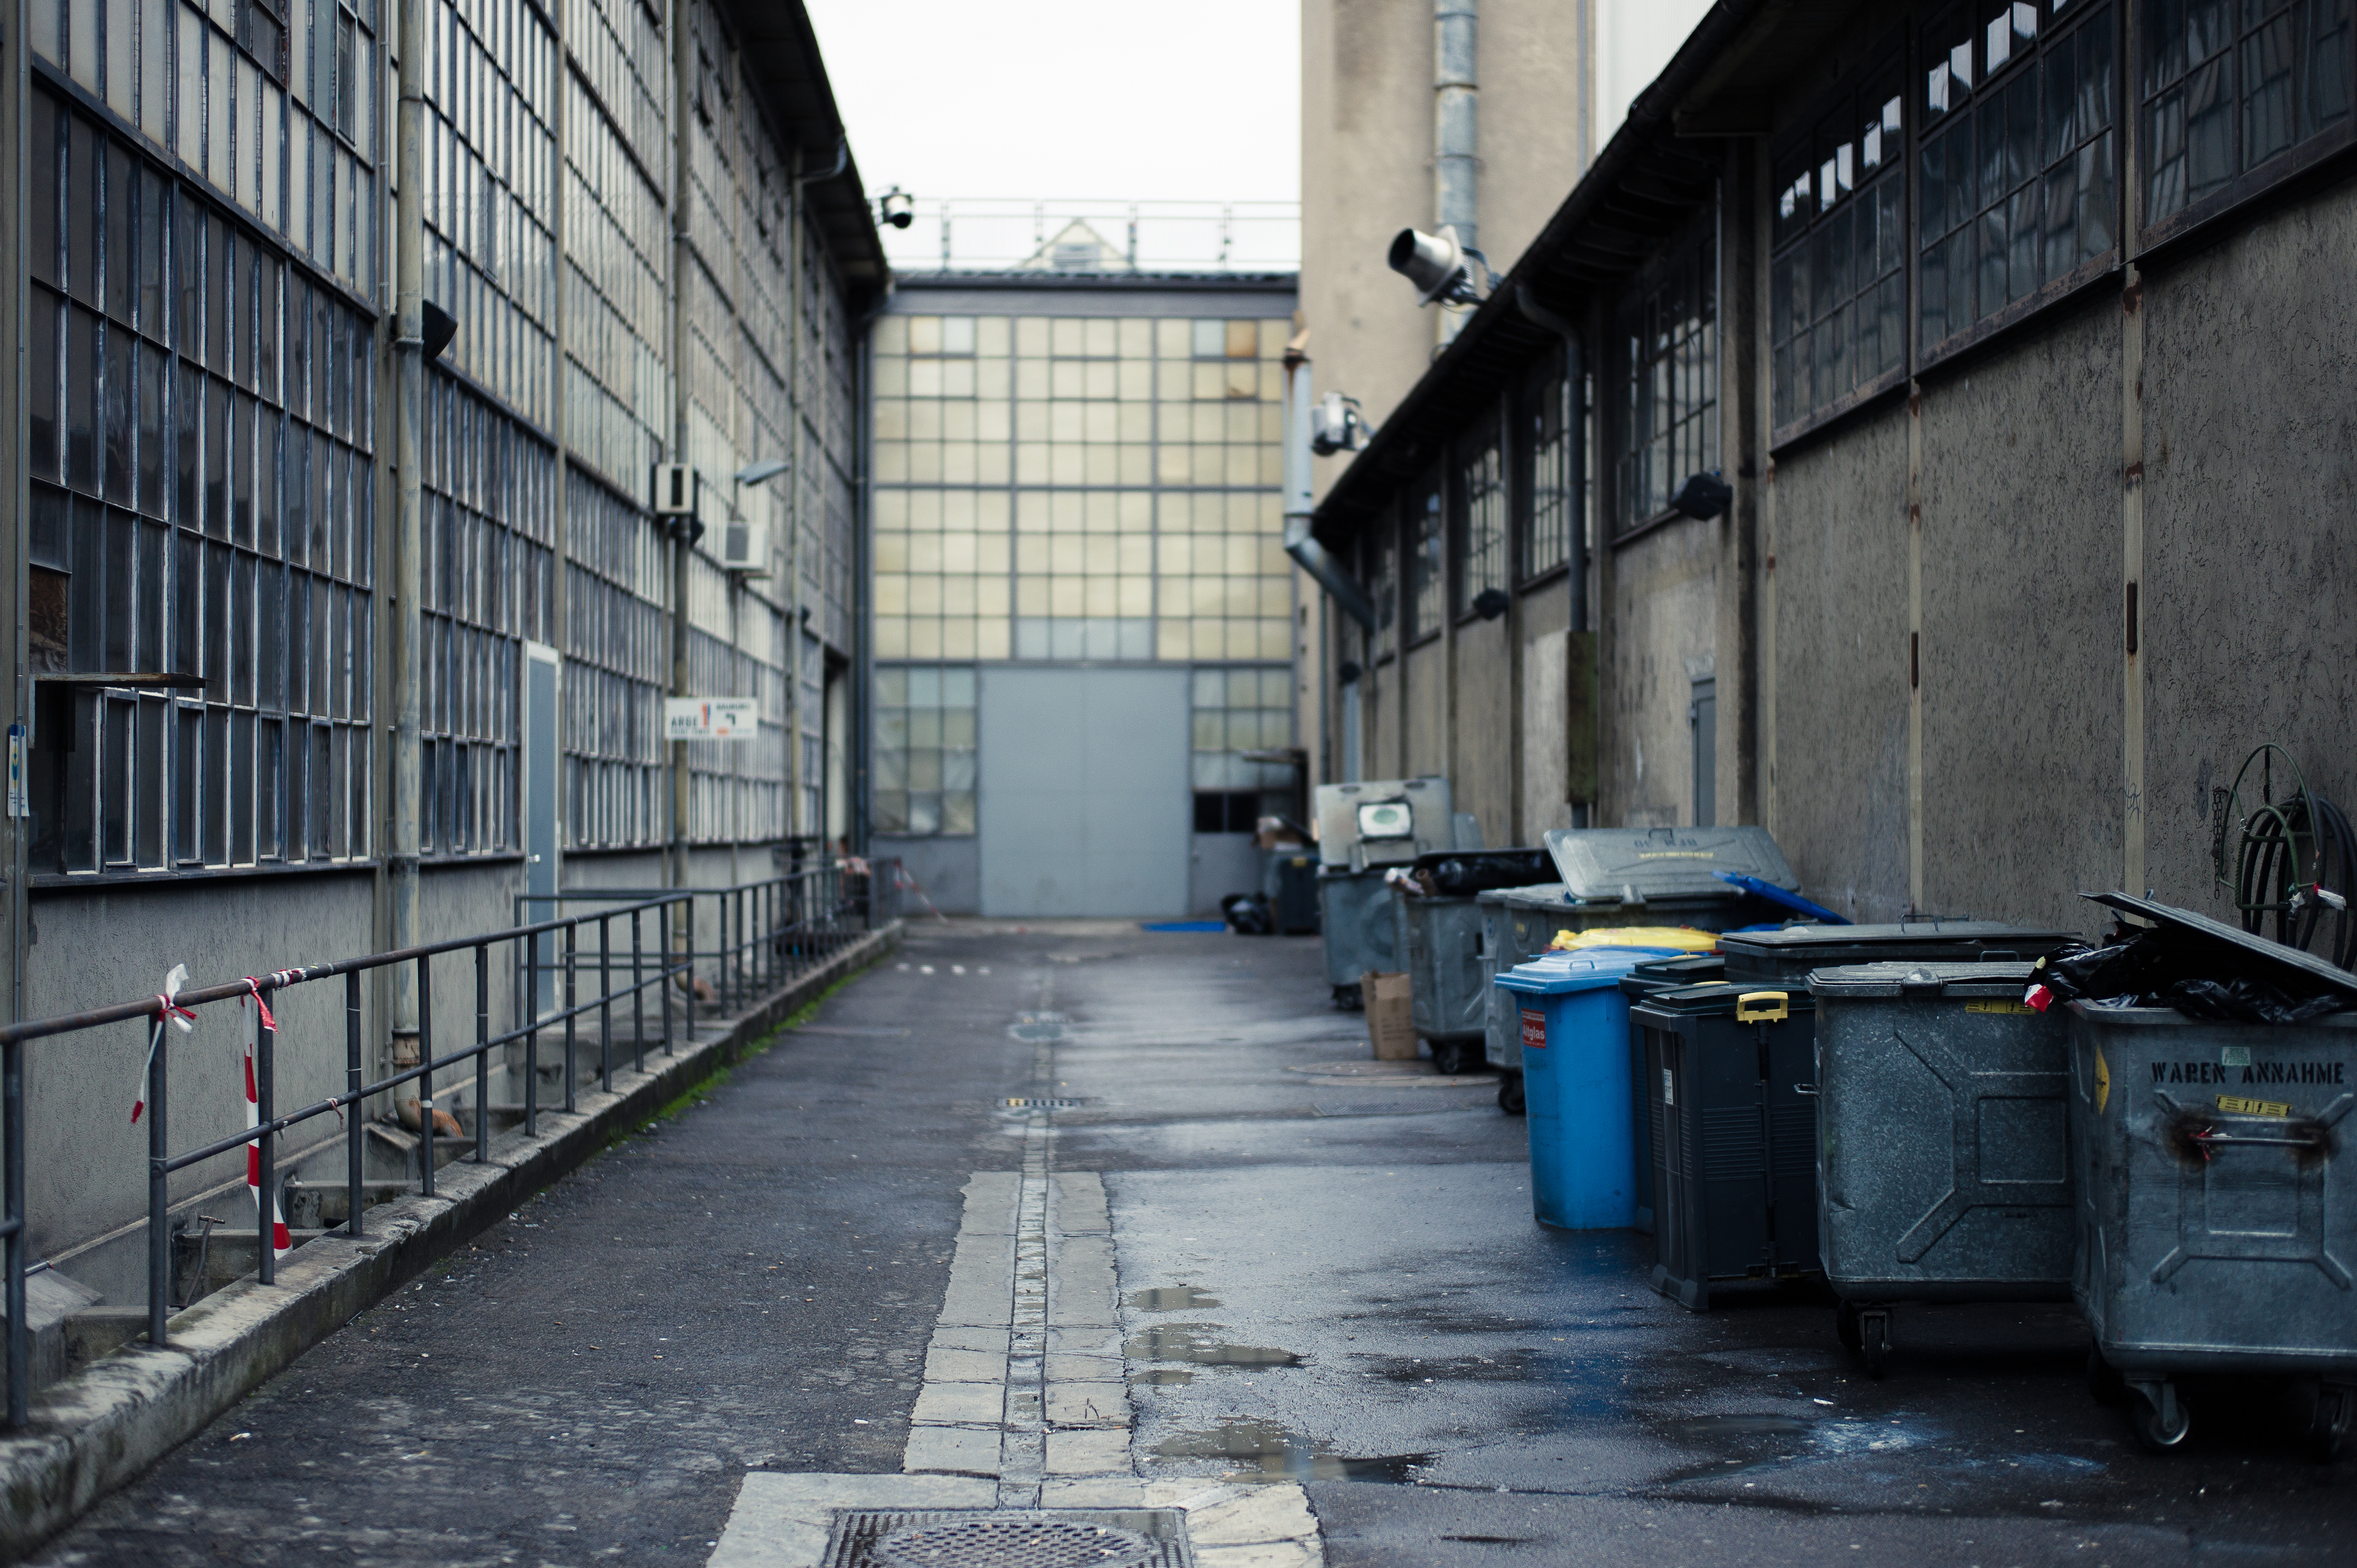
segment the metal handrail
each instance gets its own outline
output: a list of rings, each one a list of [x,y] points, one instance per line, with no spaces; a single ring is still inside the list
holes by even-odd
[[[168,1058],[159,1040],[150,1055],[144,1091],[149,1118],[148,1342],[166,1346],[170,1297],[169,1176],[249,1144],[258,1152],[257,1280],[274,1283],[277,1137],[290,1128],[419,1080],[420,1193],[436,1194],[434,1074],[472,1059],[475,1069],[474,1160],[490,1160],[489,1054],[523,1043],[523,1133],[537,1135],[540,1032],[561,1025],[565,1038],[565,1110],[576,1109],[578,1019],[594,1010],[600,1015],[600,1085],[612,1090],[615,1005],[630,1004],[634,1064],[643,1070],[647,1042],[644,993],[658,991],[662,1052],[675,1051],[672,984],[682,986],[680,1015],[691,1044],[695,1031],[694,967],[700,955],[723,961],[724,1008],[750,997],[756,979],[772,990],[865,929],[881,924],[876,889],[899,881],[869,875],[865,897],[845,897],[845,866],[826,865],[733,886],[635,890],[574,889],[522,897],[543,903],[634,900],[613,908],[182,991],[0,1026],[1,1240],[5,1247],[7,1425],[21,1428],[29,1418],[29,1327],[26,1319],[27,1238],[23,1052],[27,1043],[136,1020],[164,1032],[167,1011],[255,998],[255,1125],[175,1155],[169,1146]],[[341,976],[345,982],[347,1090],[283,1115],[274,1105],[276,1028],[266,1005],[274,993]],[[361,975],[411,962],[416,966],[418,1060],[371,1082],[363,1076]],[[474,1042],[437,1057],[433,1041],[432,960],[461,951],[472,953],[476,1004]],[[490,950],[510,943],[521,981],[515,1026],[495,1035],[490,1028]],[[343,1234],[364,1236],[363,1118],[345,1116],[349,1214]],[[695,901],[716,897],[722,924],[734,929],[716,954],[698,955],[694,940]],[[580,927],[597,926],[597,995],[579,996]],[[532,992],[544,967],[565,973],[563,1006],[544,1013]],[[617,983],[612,923],[630,921],[628,980]],[[533,956],[544,940],[562,936],[562,959],[542,967]],[[759,975],[738,973],[747,950],[769,944]],[[656,953],[646,953],[644,920],[654,915]]]

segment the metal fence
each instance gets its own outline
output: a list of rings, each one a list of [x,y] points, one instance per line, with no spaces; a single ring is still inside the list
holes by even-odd
[[[570,890],[555,896],[561,903],[593,901],[608,907],[437,942],[191,989],[0,1028],[0,1186],[5,1187],[7,1424],[22,1427],[30,1413],[30,1339],[27,1306],[24,1053],[28,1043],[132,1022],[145,1027],[149,1054],[143,1098],[148,1119],[148,1342],[167,1345],[172,1266],[168,1186],[173,1172],[250,1146],[260,1283],[273,1283],[280,1233],[275,1162],[280,1133],[418,1081],[419,1191],[434,1195],[436,1165],[435,1075],[472,1062],[475,1101],[472,1158],[489,1161],[490,1053],[522,1044],[525,1135],[537,1134],[542,1035],[562,1032],[564,1110],[573,1111],[581,1077],[579,1021],[597,1014],[597,1081],[610,1090],[618,1043],[641,1069],[650,1044],[671,1055],[681,1034],[693,1044],[701,982],[724,1015],[778,989],[893,917],[898,863],[848,861],[748,884],[705,888]],[[210,1004],[255,1001],[252,1127],[174,1154],[169,1135],[167,1025]],[[347,1090],[281,1116],[275,1110],[275,1025],[268,1003],[276,993],[339,977],[344,980]],[[414,965],[418,1059],[371,1082],[364,1065],[362,976]],[[434,1034],[434,960],[469,954],[475,1000],[473,1041],[437,1056]],[[364,1116],[346,1115],[348,1236],[364,1235]],[[495,961],[509,963],[520,979],[513,1026],[493,1033],[490,986]],[[716,945],[698,949],[699,913],[721,936]],[[596,975],[595,995],[583,997],[583,972]],[[583,929],[595,930],[594,952],[583,949]],[[656,1017],[650,1031],[648,992],[654,992]],[[617,1029],[617,1010],[628,1010],[627,1030]]]

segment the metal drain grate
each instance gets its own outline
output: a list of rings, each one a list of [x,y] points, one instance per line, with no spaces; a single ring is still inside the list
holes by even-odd
[[[839,1511],[823,1568],[1191,1568],[1182,1516],[1177,1510]]]
[[[1063,1109],[1077,1108],[1084,1104],[1081,1099],[1006,1097],[1000,1103],[1003,1109]]]

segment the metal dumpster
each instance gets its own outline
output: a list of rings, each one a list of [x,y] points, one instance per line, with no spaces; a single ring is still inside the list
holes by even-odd
[[[1929,917],[1902,922],[1862,925],[1797,925],[1772,930],[1730,933],[1720,945],[1727,961],[1727,979],[1737,983],[1805,985],[1810,972],[1820,968],[1890,961],[1948,963],[2003,960],[2033,961],[2079,939],[2076,932],[2022,926],[2004,921],[1953,919]]]
[[[2328,1455],[2346,1440],[2357,1405],[2357,1157],[2347,1146],[2357,1110],[2357,1010],[2285,1026],[2196,1020],[2169,1008],[2098,1006],[2083,1000],[2069,1003],[2070,1122],[2077,1185],[2078,1240],[2072,1294],[2095,1338],[2090,1374],[2126,1382],[2138,1441],[2155,1451],[2176,1447],[2190,1428],[2174,1379],[2196,1371],[2308,1375],[2322,1380],[2310,1438]],[[2313,957],[2186,911],[2119,894],[2099,901],[2164,925],[2193,929],[2348,993],[2357,1008],[2357,980]]]
[[[1707,1311],[1714,1289],[1733,1283],[1784,1280],[1818,1272],[1811,1000],[1806,992],[1752,988],[1723,982],[1661,992],[1635,1002],[1631,1018],[1645,1040],[1645,1093],[1662,1108],[1652,1155],[1657,1263],[1651,1279],[1654,1289],[1695,1311]]]
[[[2029,962],[1932,963],[1889,961],[1815,970],[1807,984],[1815,1004],[1819,1247],[1827,1280],[1839,1298],[1839,1337],[1878,1376],[1891,1343],[1892,1303],[2069,1299],[2075,1222],[2065,1128],[2066,1033],[2061,1010],[2039,1014],[2021,1000],[2035,971]]]
[[[1369,970],[1397,971],[1391,896],[1382,878],[1383,868],[1456,845],[1458,831],[1447,779],[1426,778],[1319,786],[1315,792],[1315,813],[1318,832],[1318,910],[1329,982],[1337,1005],[1352,1009],[1361,1006],[1360,980]]]
[[[1635,1152],[1637,1191],[1631,1227],[1647,1235],[1654,1231],[1653,1151],[1661,1140],[1662,1101],[1658,1093],[1647,1093],[1643,1031],[1632,1017],[1627,1029],[1631,1071],[1631,1115],[1632,1144]],[[1659,992],[1712,983],[1724,979],[1724,956],[1714,953],[1671,956],[1649,960],[1635,966],[1620,983],[1620,992],[1633,1003]]]

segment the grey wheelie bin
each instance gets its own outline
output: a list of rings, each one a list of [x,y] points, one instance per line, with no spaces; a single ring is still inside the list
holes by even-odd
[[[1457,844],[1458,830],[1448,781],[1437,777],[1319,786],[1315,794],[1318,859],[1318,900],[1329,983],[1337,1005],[1352,1009],[1361,1006],[1360,980],[1369,971],[1395,972],[1398,968],[1390,892],[1383,880],[1384,869]]]
[[[2111,1006],[2069,1002],[2069,1112],[2077,1177],[2078,1240],[2072,1294],[2095,1338],[2090,1380],[2128,1391],[2136,1436],[2147,1448],[2164,1452],[2181,1444],[2190,1426],[2174,1380],[2186,1373],[2287,1374],[2321,1380],[2311,1438],[2327,1457],[2346,1442],[2357,1407],[2357,1154],[2349,1147],[2357,1109],[2357,1009],[2287,1026],[2198,1020],[2170,1008]],[[2099,901],[2147,918],[2244,946],[2263,961],[2298,969],[2357,1006],[2357,979],[2316,958],[2173,908],[2114,893]]]
[[[1905,961],[1816,969],[1807,983],[1815,1004],[1819,1247],[1827,1282],[1838,1298],[1839,1337],[1878,1377],[1891,1343],[1892,1306],[1898,1302],[2067,1301],[2076,1222],[2065,1132],[2066,1033],[2061,1011],[2034,1012],[2022,999],[2035,972],[2029,962],[1947,963]]]
[[[1644,1030],[1632,1015],[1630,1030],[1632,1094],[1631,1112],[1633,1146],[1636,1154],[1636,1200],[1632,1228],[1644,1235],[1654,1232],[1653,1150],[1662,1138],[1663,1102],[1659,1094],[1647,1092]],[[1660,992],[1715,983],[1724,979],[1724,956],[1712,953],[1664,957],[1641,962],[1620,981],[1620,988],[1634,1006],[1638,1001]]]
[[[1481,1062],[1494,973],[1487,954],[1480,896],[1499,882],[1523,881],[1546,864],[1545,852],[1533,848],[1450,852],[1416,857],[1410,870],[1439,890],[1424,895],[1394,888],[1394,949],[1410,977],[1412,1016],[1416,1034],[1429,1043],[1437,1070],[1458,1073]]]

